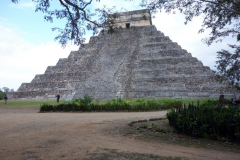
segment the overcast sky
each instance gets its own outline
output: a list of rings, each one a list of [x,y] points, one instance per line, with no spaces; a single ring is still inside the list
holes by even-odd
[[[70,43],[65,49],[61,48],[61,45],[54,41],[54,38],[58,35],[58,31],[52,32],[50,28],[64,26],[64,21],[54,20],[53,24],[43,20],[44,14],[40,12],[35,12],[35,4],[30,0],[22,0],[16,4],[12,3],[11,0],[5,0],[0,2],[0,80],[0,88],[5,87],[12,89],[17,90],[22,82],[30,82],[34,78],[35,74],[43,74],[48,66],[55,66],[59,58],[67,58],[71,51],[78,50],[79,46],[75,46]],[[205,66],[208,66],[215,71],[214,67],[216,59],[217,51],[224,49],[228,50],[227,44],[232,44],[236,41],[230,37],[224,39],[222,43],[213,44],[209,47],[201,41],[201,39],[207,37],[210,31],[207,31],[203,34],[198,34],[198,30],[200,29],[202,21],[202,17],[195,18],[193,21],[186,25],[184,25],[184,15],[178,14],[167,14],[162,12],[157,14],[153,21],[153,25],[155,25],[159,31],[163,32],[167,37],[168,35],[173,42],[176,42],[180,45],[195,57],[202,61]],[[116,6],[119,10],[122,6],[129,11],[134,10],[141,9],[138,4],[139,4],[140,0],[136,0],[129,2],[122,0],[115,1],[111,0],[101,0],[101,3],[95,1],[91,8],[102,7],[103,5],[112,6]],[[59,7],[59,3],[57,0],[53,0],[52,7],[53,8]],[[91,35],[86,35],[88,40]]]

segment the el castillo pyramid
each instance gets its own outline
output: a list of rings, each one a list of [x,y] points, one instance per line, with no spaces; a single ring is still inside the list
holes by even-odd
[[[55,99],[56,94],[60,92],[61,98],[70,100],[82,97],[86,94],[93,96],[96,99],[112,99],[117,97],[128,98],[218,98],[221,92],[228,98],[233,97],[233,90],[226,84],[217,82],[213,72],[208,66],[203,66],[202,62],[195,58],[189,53],[176,43],[171,41],[169,37],[165,36],[152,25],[150,11],[148,10],[139,10],[119,13],[119,17],[115,21],[115,25],[122,28],[115,33],[109,34],[105,31],[100,32],[98,36],[90,38],[89,43],[81,46],[78,51],[72,51],[67,58],[60,58],[56,66],[48,66],[44,74],[37,74],[31,83],[23,83],[16,92],[12,92],[8,97],[12,99]]]

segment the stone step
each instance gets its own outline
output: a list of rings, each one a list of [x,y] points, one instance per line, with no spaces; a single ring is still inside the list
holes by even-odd
[[[41,91],[58,90],[71,90],[75,88],[76,86],[73,84],[77,82],[58,81],[50,82],[51,81],[46,81],[44,82],[39,82],[27,83],[23,83],[21,86],[18,90],[19,91]]]
[[[169,91],[177,91],[184,92],[188,90],[185,88],[167,88],[169,87],[162,88],[150,87],[152,88],[148,87],[140,87],[142,88],[135,87],[137,88],[131,87],[130,90],[130,92],[157,92],[162,91],[160,92]]]
[[[45,74],[49,74],[60,73],[66,73],[74,71],[76,71],[80,70],[84,72],[84,71],[87,72],[88,70],[89,69],[85,66],[76,65],[72,66],[66,66],[62,67],[61,65],[61,67],[57,66],[48,66],[48,67],[45,72]]]
[[[177,86],[173,87],[168,85],[169,83],[156,84],[154,83],[144,83],[141,85],[132,84],[130,90],[133,91],[137,91],[139,90],[144,91],[144,89],[147,91],[179,91],[196,92],[203,92],[216,93],[220,94],[221,91],[225,93],[232,93],[233,91],[231,88],[227,89],[226,88],[228,87],[224,87],[220,85],[219,86],[209,87],[204,84],[196,84],[192,85],[186,84],[183,86]]]
[[[202,92],[215,93],[219,93],[220,96],[220,94],[221,88],[217,87],[211,87],[211,88],[199,86],[186,86],[186,88],[188,91],[195,92],[200,92],[198,91]]]
[[[184,84],[176,83],[168,84],[166,83],[162,85],[157,85],[157,86],[152,83],[147,83],[144,85],[140,86],[136,85],[132,85],[130,89],[130,91],[187,91],[187,90]]]
[[[79,71],[77,72],[73,72],[55,73],[43,74],[39,74],[35,76],[31,83],[36,82],[54,82],[69,81],[74,82],[72,81],[77,81],[81,82],[86,80],[86,78],[88,78],[91,74],[95,74],[92,72],[87,72]]]
[[[98,45],[97,45],[94,43],[83,43],[85,44],[81,44],[80,48],[79,46],[79,51],[89,51],[90,53],[90,51],[98,49]]]
[[[153,98],[151,97],[160,98],[205,98],[210,97],[208,98],[215,97],[217,96],[214,94],[212,94],[205,92],[193,92],[175,91],[145,91],[147,92],[141,91],[131,91],[128,93],[129,97],[140,98],[144,97],[145,98]],[[219,94],[217,95],[218,97],[219,95]]]
[[[162,76],[150,77],[133,77],[132,80],[131,84],[133,85],[142,86],[146,84],[151,83],[156,85],[160,85],[168,83],[176,83],[185,84],[186,86],[190,85],[190,86],[194,85],[209,84],[216,83],[216,78],[213,76],[208,75],[204,74],[200,75],[199,74],[197,75],[167,75],[163,77]]]
[[[191,67],[179,68],[175,67],[177,68],[171,68],[165,69],[159,70],[161,69],[154,70],[154,69],[150,71],[136,71],[136,70],[133,72],[134,76],[139,77],[153,77],[157,76],[174,75],[192,75],[197,74],[210,75],[214,75],[214,73],[207,67]]]
[[[202,63],[195,58],[184,58],[174,59],[170,58],[168,59],[160,59],[144,60],[136,60],[134,61],[136,70],[137,69],[149,69],[164,68],[168,67],[170,65],[182,66],[186,65],[187,66],[191,67],[193,65],[197,65],[202,66]]]
[[[172,42],[168,36],[147,36],[140,39],[141,44],[142,43],[153,43],[160,42],[164,43],[168,42]]]
[[[175,65],[173,64],[164,64],[150,65],[152,64],[144,65],[139,65],[137,62],[135,65],[135,69],[133,70],[151,71],[149,70],[160,70],[160,69],[162,70],[166,68],[171,68],[175,67],[178,68],[193,67],[199,67],[199,68],[203,67],[202,63],[200,62],[199,62],[195,64],[181,63],[179,63]]]
[[[200,61],[195,57],[184,56],[176,58],[172,57],[168,56],[170,57],[163,57],[165,58],[160,57],[156,59],[146,60],[136,60],[133,62],[138,63],[156,63],[167,64],[171,63],[169,64],[177,64],[177,62],[184,62],[193,63],[191,62],[195,63]]]
[[[76,59],[76,61],[72,61],[72,63],[65,63],[64,65],[48,66],[45,72],[45,74],[56,73],[72,72],[75,71],[93,71],[97,69],[98,67],[98,58],[95,56],[91,56],[87,57],[82,57],[82,59]]]
[[[98,53],[91,52],[91,54],[87,53],[82,53],[77,52],[73,53],[70,54],[73,54],[69,57],[71,58],[60,58],[57,63],[56,66],[53,67],[64,67],[62,68],[76,65],[82,65],[83,62],[81,61],[92,61],[96,59],[98,57],[96,57]],[[79,55],[76,55],[77,54]],[[51,66],[50,67],[51,69]]]
[[[83,44],[79,47],[79,51],[81,51],[84,52],[82,51],[87,52],[94,52],[92,51],[97,50],[101,49],[101,48],[104,44],[105,43],[101,43],[101,42],[101,39],[98,40],[100,41],[98,44],[98,42],[94,43],[87,43]]]
[[[207,92],[212,94],[216,94],[216,93],[220,94],[221,92],[228,93],[232,93],[235,91],[231,88],[229,88],[225,85],[213,83],[209,84],[197,84],[191,85],[185,84],[172,86],[172,84],[167,83],[159,84],[157,85],[151,82],[152,83],[149,83],[145,82],[140,85],[136,85],[136,84],[131,85],[130,91],[138,92],[151,91],[162,91],[160,92],[169,91],[184,91],[196,93],[197,92]]]
[[[231,88],[227,89],[226,88],[228,87],[224,87],[220,85],[218,86],[209,87],[211,86],[205,86],[205,84],[199,85],[185,86],[168,86],[168,83],[165,84],[159,85],[157,86],[153,84],[146,85],[142,86],[132,85],[130,89],[130,91],[138,92],[140,91],[144,92],[145,91],[162,91],[160,92],[169,91],[180,91],[197,92],[205,92],[212,93],[216,94],[216,93],[220,94],[221,91],[225,93],[232,92],[234,91]]]
[[[138,55],[136,60],[153,60],[168,59],[180,59],[191,58],[190,54],[177,55],[173,57],[171,56],[166,55],[164,56],[158,56],[156,53],[155,55],[153,54],[147,55],[149,54],[140,54],[142,55]]]
[[[100,50],[99,48],[94,48],[93,46],[93,48],[86,50],[84,50],[72,51],[68,57],[70,59],[83,58],[81,57],[86,56],[90,54],[91,55],[97,54]]]
[[[137,69],[133,69],[133,72],[138,72],[151,71],[149,72],[153,71],[157,71],[158,72],[166,70],[171,70],[184,69],[182,70],[189,68],[193,68],[205,70],[208,72],[214,72],[209,68],[211,67],[200,65],[202,66],[196,65],[191,65],[190,67],[186,65],[176,65],[172,64],[174,65],[166,65],[165,67],[152,69],[145,68]]]
[[[143,37],[151,37],[156,36],[165,37],[164,33],[163,33],[159,31],[145,31],[141,33]]]
[[[180,55],[189,55],[187,56],[191,57],[191,53],[188,53],[186,50],[182,49],[173,49],[169,50],[167,49],[163,50],[163,49],[161,50],[140,50],[142,51],[138,52],[138,56],[147,56],[158,57],[167,56],[174,57]]]
[[[56,66],[65,66],[73,63],[75,62],[71,59],[65,58],[60,58],[57,63]]]
[[[145,51],[146,50],[165,50],[178,49],[182,49],[180,45],[179,45],[175,42],[155,42],[153,43],[145,43],[140,45],[141,49],[141,50]]]

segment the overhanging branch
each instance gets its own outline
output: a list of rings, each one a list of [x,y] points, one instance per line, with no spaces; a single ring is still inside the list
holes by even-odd
[[[223,6],[223,2],[222,4],[220,3],[215,2],[207,0],[199,0],[202,2],[206,2],[214,4],[219,5],[226,9],[227,10],[239,15],[240,15],[240,12],[238,12],[229,8],[224,5]]]
[[[85,20],[97,26],[98,27],[102,27],[102,26],[93,21],[91,21],[91,20],[87,18],[86,13],[86,11],[84,9],[88,6],[86,5],[90,5],[92,1],[93,0],[90,0],[90,2],[86,4],[83,8],[81,8],[77,5],[74,4],[68,0],[64,0],[67,4],[73,7],[77,10],[77,13],[79,16],[77,19],[78,20],[80,18],[79,10],[83,12],[84,18]]]

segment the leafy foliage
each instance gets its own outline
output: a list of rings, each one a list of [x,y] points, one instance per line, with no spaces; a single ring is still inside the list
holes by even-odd
[[[70,101],[73,103],[77,103],[81,105],[81,104],[86,105],[90,104],[94,99],[93,97],[88,95],[89,94],[85,94],[83,98],[79,97],[81,98]]]
[[[7,87],[4,87],[2,88],[5,94],[6,94],[11,90]]]
[[[143,124],[138,128],[144,128],[144,129],[148,128],[148,124]]]
[[[145,101],[145,99],[144,99],[136,99],[136,101],[134,102],[141,103]]]
[[[148,103],[133,103],[129,100],[125,100],[120,98],[114,99],[111,100],[104,104],[94,103],[90,103],[93,102],[93,98],[88,95],[86,95],[82,98],[76,99],[70,102],[62,104],[56,105],[51,105],[45,104],[41,105],[40,110],[41,111],[66,111],[64,112],[73,111],[81,111],[85,112],[86,111],[95,111],[99,112],[104,111],[113,111],[111,112],[120,111],[148,111],[157,110],[168,109],[174,107],[178,107],[178,105],[181,105],[181,102],[175,101],[167,102],[163,104],[164,103],[157,103],[152,101],[152,100]]]
[[[80,97],[79,100],[81,104],[86,105],[90,104],[94,99],[93,97],[88,95],[89,94],[85,94],[83,98]]]
[[[109,31],[113,29],[114,26],[108,27],[109,24],[112,24],[114,19],[108,21],[108,14],[113,14],[117,15],[114,7],[110,8],[102,7],[104,8],[91,9],[91,4],[93,0],[58,0],[62,8],[60,9],[51,10],[50,7],[53,2],[50,0],[37,0],[33,1],[36,5],[36,12],[42,12],[45,14],[44,19],[48,22],[53,22],[54,17],[57,19],[64,19],[67,21],[64,29],[58,27],[52,28],[52,31],[58,31],[59,35],[55,38],[64,48],[68,41],[73,41],[76,46],[84,43],[85,39],[83,36],[86,34],[86,31],[90,31],[94,36],[102,29],[109,30]],[[12,0],[13,3],[17,3],[21,0]],[[96,0],[96,2],[100,2],[100,0]]]
[[[5,94],[0,88],[0,100],[2,100],[4,98]]]
[[[141,6],[149,8],[153,12],[160,11],[164,9],[167,13],[174,13],[178,10],[181,13],[185,15],[185,24],[191,21],[195,17],[202,16],[204,17],[200,30],[199,28],[199,33],[203,32],[207,29],[212,29],[209,37],[202,40],[207,44],[210,45],[214,42],[221,42],[224,37],[231,36],[236,38],[236,42],[240,40],[240,24],[239,20],[240,16],[240,0],[210,0],[212,1],[206,0],[173,0],[169,1],[165,0],[142,0]],[[239,45],[228,45],[232,48],[235,49],[235,53],[231,54],[231,53],[225,50],[219,51],[218,53],[217,70],[218,77],[220,81],[230,80],[231,84],[235,85],[239,88],[238,84],[239,82]]]
[[[160,126],[156,125],[153,123],[152,122],[151,130],[155,132],[160,132],[167,133],[167,131],[163,128]]]
[[[210,101],[201,105],[194,105],[190,104],[187,106],[180,106],[176,109],[173,108],[166,114],[170,124],[176,128],[179,132],[187,134],[196,137],[216,139],[220,136],[222,136],[239,141],[240,141],[240,108],[225,107],[217,105],[214,105],[215,101],[208,100]]]
[[[15,90],[11,89],[11,91],[8,87],[4,87],[1,89],[0,87],[0,100],[2,100],[8,92],[11,92]]]
[[[217,68],[218,72],[216,73],[220,76],[218,77],[227,77],[228,80],[230,80],[231,84],[234,85],[238,86],[238,84],[240,81],[240,46],[233,45],[229,45],[231,48],[236,49],[234,54],[231,54],[229,51],[225,50],[224,50],[217,52],[218,54],[217,58],[220,60],[216,61],[217,65],[218,64]]]
[[[173,0],[169,1],[165,0],[143,0],[141,6],[146,7],[155,12],[164,9],[168,13],[175,13],[177,9],[181,13],[185,15],[185,25],[195,17],[202,15],[204,16],[204,21],[203,19],[202,27],[199,31],[199,33],[204,32],[205,29],[211,29],[210,37],[204,40],[208,45],[215,41],[221,41],[221,38],[228,36],[231,34],[234,36],[238,36],[240,34],[239,30],[240,24],[239,25],[240,9],[240,1],[226,0],[210,0],[212,1],[206,0]]]

